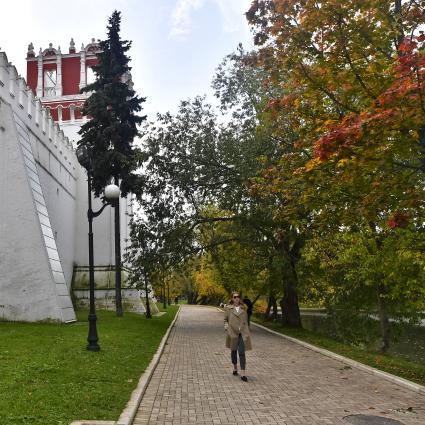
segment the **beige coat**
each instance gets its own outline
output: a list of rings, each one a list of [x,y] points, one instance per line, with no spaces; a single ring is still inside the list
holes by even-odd
[[[244,341],[245,346],[245,350],[251,350],[252,348],[250,333],[248,325],[248,319],[246,307],[241,305],[241,309],[238,313],[233,305],[227,305],[225,308],[225,313],[224,322],[228,324],[226,339],[226,347],[232,350],[232,351],[237,350],[238,342],[238,337],[240,333]]]

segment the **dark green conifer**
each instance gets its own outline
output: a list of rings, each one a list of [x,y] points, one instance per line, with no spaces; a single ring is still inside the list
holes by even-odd
[[[99,42],[100,51],[97,55],[99,62],[93,69],[97,80],[83,88],[81,92],[93,92],[84,105],[83,114],[91,119],[83,125],[79,133],[81,137],[78,145],[85,145],[92,156],[93,174],[93,190],[96,196],[100,196],[105,186],[113,181],[121,188],[121,196],[125,196],[132,191],[137,176],[135,172],[139,165],[139,149],[133,146],[134,139],[138,134],[138,126],[147,118],[136,114],[142,110],[141,105],[146,99],[137,96],[132,88],[129,63],[130,57],[126,54],[131,46],[131,41],[121,40],[120,33],[121,13],[115,10],[108,21],[107,32],[107,39]]]
[[[99,42],[98,64],[93,67],[96,77],[96,81],[82,89],[82,92],[92,92],[83,109],[83,114],[89,117],[89,121],[83,125],[79,133],[81,138],[78,144],[86,147],[91,159],[92,190],[97,197],[101,196],[105,187],[112,182],[120,187],[122,198],[130,192],[134,192],[136,182],[140,177],[136,173],[140,163],[140,150],[133,145],[134,138],[139,134],[138,127],[147,117],[136,114],[142,110],[141,104],[146,100],[137,96],[132,87],[129,63],[130,57],[126,54],[131,46],[131,42],[120,38],[121,13],[115,10],[108,21],[107,32],[107,39]],[[120,207],[118,202],[115,206],[115,284],[116,314],[122,317],[123,311],[121,296],[121,262],[120,231]]]

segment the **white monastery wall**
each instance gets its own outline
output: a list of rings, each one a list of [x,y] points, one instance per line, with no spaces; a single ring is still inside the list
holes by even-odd
[[[65,130],[72,139],[68,138],[26,84],[25,80],[19,76],[15,67],[9,63],[5,52],[0,52],[0,252],[0,319],[31,321],[50,319],[66,322],[76,320],[70,296],[72,281],[76,279],[84,286],[87,282],[88,268],[87,178],[85,171],[78,163],[74,149],[82,120],[66,123]],[[106,279],[108,289],[114,285],[114,214],[111,207],[107,207],[93,222],[96,275],[96,284],[104,285]],[[128,244],[130,215],[133,211],[131,196],[120,199],[121,225],[121,249],[123,255]],[[93,199],[93,209],[97,210],[102,205],[100,199]],[[110,270],[102,275],[102,270]]]
[[[80,129],[81,125],[85,122],[82,120],[76,120],[72,121],[62,121],[60,124],[61,128],[63,131],[66,137],[71,141],[78,141],[80,137],[78,133]],[[74,145],[75,147],[75,142]]]
[[[0,124],[1,128],[0,141],[0,177],[2,206],[0,212],[0,318],[5,319],[26,320],[30,321],[35,320],[50,319],[63,321],[57,297],[53,275],[49,265],[47,250],[44,241],[41,226],[34,206],[33,189],[27,174],[26,165],[22,158],[22,152],[17,141],[18,137],[13,117],[13,112],[10,106],[1,101],[0,106]]]
[[[95,236],[94,244],[95,254],[95,263],[97,266],[104,267],[115,263],[114,251],[114,208],[107,206],[101,215],[93,219],[93,232]],[[86,217],[87,205],[87,185],[85,171],[80,168],[78,171],[80,176],[77,180],[78,191],[78,198],[76,204],[76,217],[77,224],[76,229],[75,260],[76,264],[83,266],[88,266],[88,226]],[[121,224],[120,228],[121,238],[121,254],[124,255],[125,250],[128,245],[130,214],[132,214],[131,199],[131,195],[126,198],[120,198],[120,216]],[[98,210],[102,205],[101,199],[93,198],[92,203],[93,210]]]
[[[51,173],[52,179],[59,178],[60,166],[66,167],[70,172],[75,171],[75,159],[72,154],[72,147],[59,128],[52,121],[27,87],[24,79],[20,78],[14,66],[9,63],[5,54],[0,51],[0,156],[1,160],[0,175],[1,192],[0,217],[1,226],[0,239],[0,287],[1,301],[0,314],[5,319],[29,321],[51,319],[65,322],[75,320],[75,315],[62,267],[58,248],[53,234],[51,216],[49,212],[41,177],[39,159]]]
[[[75,205],[76,201],[75,180],[69,176],[75,191],[71,191],[57,179],[53,178],[46,169],[39,167],[39,175],[51,221],[52,230],[55,238],[61,260],[66,282],[69,289],[71,284],[75,259],[74,259],[75,231],[76,222],[75,217]],[[66,173],[62,168],[62,174]]]

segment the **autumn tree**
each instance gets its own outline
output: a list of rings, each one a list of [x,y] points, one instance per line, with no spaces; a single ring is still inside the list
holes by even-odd
[[[424,17],[423,4],[415,1],[333,1],[259,0],[253,2],[247,16],[255,31],[255,41],[259,47],[258,62],[269,73],[266,83],[282,86],[284,95],[270,98],[268,108],[276,123],[276,134],[285,134],[289,119],[296,136],[296,152],[290,156],[283,156],[278,166],[269,167],[263,175],[259,191],[283,194],[288,201],[284,208],[304,207],[311,212],[309,225],[311,230],[337,235],[342,228],[373,239],[378,258],[384,255],[384,247],[393,236],[394,229],[411,226],[411,230],[422,232],[423,214],[422,127],[423,123],[421,49],[423,37],[420,32]],[[394,288],[394,282],[390,282],[381,276],[374,280],[375,298],[382,329],[382,351],[388,350],[390,322],[387,302]]]

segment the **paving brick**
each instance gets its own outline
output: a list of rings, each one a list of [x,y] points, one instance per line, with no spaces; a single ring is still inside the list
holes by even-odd
[[[425,425],[425,396],[419,394],[357,369],[348,369],[341,363],[253,326],[252,335],[254,350],[247,353],[247,371],[249,382],[245,383],[231,374],[230,353],[224,346],[223,314],[214,308],[195,306],[183,306],[179,317],[170,335],[166,348],[138,409],[134,425],[187,425],[191,424],[208,425],[221,424],[260,425],[344,425],[343,417],[352,414],[376,415],[396,419],[407,425]]]

